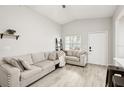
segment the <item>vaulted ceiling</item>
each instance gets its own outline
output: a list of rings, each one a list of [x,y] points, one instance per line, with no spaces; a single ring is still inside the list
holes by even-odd
[[[62,8],[62,6],[60,5],[33,5],[35,6],[31,5],[33,6],[27,6],[29,7],[38,13],[47,17],[56,22],[60,24],[64,24],[78,19],[84,19],[99,18],[112,17],[114,13],[115,9],[116,11],[117,6],[113,5],[67,5],[66,8]]]

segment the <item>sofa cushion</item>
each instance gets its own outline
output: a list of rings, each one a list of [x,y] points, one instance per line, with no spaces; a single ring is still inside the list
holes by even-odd
[[[87,50],[68,50],[67,52],[67,56],[71,56],[80,57],[80,55],[81,55],[87,52],[85,51]]]
[[[66,54],[64,53],[66,52],[61,51],[58,51],[57,54],[58,58]]]
[[[57,59],[57,55],[56,51],[49,53],[48,59],[53,61]]]
[[[75,56],[77,57],[81,57],[79,56],[83,54],[80,54],[84,52],[81,51],[77,51]]]
[[[50,52],[46,52],[44,53],[45,59],[45,60],[49,60],[48,59]]]
[[[76,54],[79,52],[77,50],[73,50],[72,52],[72,56],[75,56],[76,58]]]
[[[6,64],[6,62],[2,60],[4,59],[2,58],[0,58],[0,65],[5,64]]]
[[[68,50],[67,52],[67,56],[72,56],[73,55],[73,51],[72,50]]]
[[[60,61],[58,60],[54,60],[56,61],[53,61],[55,65],[60,63]]]
[[[28,54],[19,56],[12,57],[16,59],[20,59],[24,60],[30,64],[33,64],[32,57],[31,59],[31,54]]]
[[[34,63],[38,63],[38,62],[46,60],[45,59],[45,57],[43,52],[39,52],[41,53],[33,53],[32,55],[32,59]]]
[[[3,60],[4,61],[8,64],[13,66],[17,68],[22,72],[24,71],[24,68],[20,61],[17,60],[13,58],[8,57],[4,57]]]
[[[55,65],[54,61],[51,61],[47,60],[42,62],[36,63],[33,65],[43,68],[41,69],[46,69],[50,67]]]
[[[76,61],[79,62],[80,61],[78,57],[70,56],[66,56],[66,58],[65,56],[66,60]]]
[[[80,57],[81,53],[81,51],[79,50],[73,50],[73,56],[78,57]]]
[[[22,65],[23,65],[24,69],[29,70],[31,69],[31,65],[29,63],[22,59],[18,59],[19,63],[20,61]]]
[[[27,79],[33,76],[34,76],[42,71],[43,70],[39,67],[32,65],[31,64],[31,69],[29,70],[25,70],[25,71],[21,73],[21,80]]]

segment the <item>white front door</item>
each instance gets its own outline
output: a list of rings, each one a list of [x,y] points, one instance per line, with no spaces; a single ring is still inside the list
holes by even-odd
[[[88,46],[89,50],[88,55],[88,63],[96,64],[103,65],[107,65],[108,59],[108,52],[107,54],[108,50],[108,43],[107,39],[108,41],[107,37],[107,33],[105,32],[100,32],[96,33],[89,33],[88,36]]]

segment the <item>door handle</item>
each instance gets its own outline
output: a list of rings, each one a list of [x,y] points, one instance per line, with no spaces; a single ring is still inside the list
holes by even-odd
[[[91,52],[93,50],[88,50]]]
[[[92,50],[90,45],[89,48],[90,53]]]

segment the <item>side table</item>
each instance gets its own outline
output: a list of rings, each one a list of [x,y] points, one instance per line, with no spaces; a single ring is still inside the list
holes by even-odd
[[[113,66],[109,65],[107,69],[106,81],[106,85],[104,86],[108,87],[106,86],[111,87],[113,86],[112,80],[112,76],[113,78],[114,74],[119,74],[123,76],[124,74],[124,68],[116,66]]]
[[[114,88],[115,87],[124,87],[124,77],[113,76],[112,80]]]

